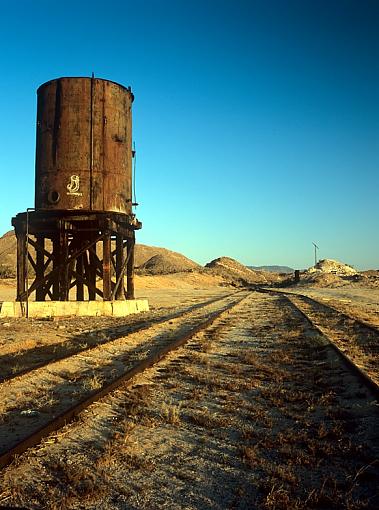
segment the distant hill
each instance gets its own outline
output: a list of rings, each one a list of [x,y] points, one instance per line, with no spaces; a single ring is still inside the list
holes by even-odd
[[[16,250],[17,248],[16,237],[13,230],[4,234],[0,239],[0,266],[4,266],[11,269],[14,273],[16,270]]]
[[[215,274],[222,276],[232,282],[244,285],[249,284],[258,284],[267,283],[267,279],[263,272],[254,271],[250,269],[234,259],[227,257],[221,257],[216,259],[215,259],[205,265],[206,268]]]
[[[154,266],[157,266],[162,263],[170,263],[170,260],[174,264],[178,266],[178,271],[180,265],[183,264],[183,270],[191,269],[200,266],[198,264],[179,253],[160,247],[150,246],[137,243],[135,249],[135,267],[142,269],[151,269],[154,273]],[[157,256],[160,256],[154,260],[149,260]],[[147,263],[147,267],[145,267]]]
[[[143,273],[154,274],[165,274],[189,271],[200,269],[201,266],[188,258],[178,253],[162,249],[160,253],[156,254],[138,266],[138,271]],[[138,258],[139,247],[142,245],[136,245],[137,256]],[[150,247],[152,251],[154,251],[154,247]],[[144,246],[146,252],[148,247]]]
[[[245,266],[250,269],[260,271],[272,272],[277,273],[290,273],[294,272],[294,269],[290,267],[286,266],[275,265],[269,266]]]

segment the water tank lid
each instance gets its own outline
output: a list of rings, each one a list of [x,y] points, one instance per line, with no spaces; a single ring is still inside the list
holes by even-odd
[[[92,80],[92,79],[91,77],[71,77],[63,76],[65,77],[61,77],[50,80],[40,85],[37,90],[37,94],[39,93],[40,89],[41,89],[46,86],[53,82],[58,81],[62,79],[83,79]],[[126,87],[123,85],[114,81],[106,79],[95,77],[93,79],[96,81],[102,81],[114,84],[122,88],[126,91],[130,93],[132,101],[134,100],[134,94],[133,94],[130,86]]]

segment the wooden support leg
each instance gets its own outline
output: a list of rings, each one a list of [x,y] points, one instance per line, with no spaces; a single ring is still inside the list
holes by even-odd
[[[126,299],[134,299],[134,252],[135,244],[134,231],[132,238],[128,238],[127,243],[128,256],[127,271],[127,290]]]
[[[53,270],[56,269],[59,264],[60,258],[60,250],[59,237],[55,236],[52,240],[53,246]],[[59,294],[60,296],[59,288],[60,290],[59,279],[59,271],[58,273],[54,275],[52,285],[52,299],[55,301],[59,300]]]
[[[107,301],[111,300],[111,239],[110,234],[105,234],[103,241],[103,261],[102,265],[103,275],[103,300]]]
[[[59,240],[59,256],[60,264],[64,264],[64,266],[60,272],[60,281],[59,300],[64,301],[68,300],[69,284],[68,280],[68,276],[69,268],[66,262],[68,258],[68,233],[66,227],[65,222],[62,222],[60,227]]]
[[[26,266],[27,262],[26,243],[26,233],[23,231],[16,231],[17,243],[17,298],[16,296],[17,302],[21,300],[20,296],[26,291]]]
[[[124,270],[124,255],[123,240],[123,236],[117,233],[116,240],[116,282],[121,279],[120,283],[117,289],[115,296],[116,300],[124,300],[124,280],[123,276]]]
[[[36,280],[42,279],[44,276],[44,267],[45,259],[44,261],[45,256],[43,251],[45,247],[45,237],[38,235],[36,238]],[[45,301],[46,295],[46,290],[45,285],[42,285],[36,289],[36,301]]]
[[[77,301],[84,301],[84,288],[83,281],[80,277],[84,278],[83,277],[84,273],[84,266],[83,255],[82,255],[77,258],[76,265],[76,271],[79,276],[79,278],[77,278],[76,287],[76,291]]]
[[[96,246],[95,244],[90,251],[89,249],[89,257],[88,276],[87,274],[88,281],[90,285],[88,286],[89,300],[96,300]]]

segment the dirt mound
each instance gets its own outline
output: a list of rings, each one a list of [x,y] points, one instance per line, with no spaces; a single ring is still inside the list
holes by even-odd
[[[180,254],[164,248],[152,246],[141,244],[136,244],[135,251],[135,267],[140,267],[150,259],[157,255],[167,256],[171,256],[171,254],[175,256]]]
[[[322,288],[323,287],[339,287],[350,284],[339,276],[332,273],[313,272],[309,273],[305,272],[304,275],[301,275],[301,283],[313,286]]]
[[[359,275],[365,283],[365,286],[372,288],[379,288],[379,270],[368,270],[364,271],[361,271]]]
[[[170,252],[167,249],[167,253],[155,255],[139,266],[139,271],[151,274],[166,274],[190,271],[201,267],[199,265],[179,253]]]
[[[329,287],[333,288],[345,286],[364,287],[379,287],[379,278],[376,276],[375,271],[358,272],[351,266],[332,259],[325,259],[319,261],[316,265],[301,273],[300,278],[300,285],[318,287]]]
[[[379,278],[379,270],[364,270],[366,271],[361,271],[360,274],[369,278]]]
[[[331,259],[324,259],[319,261],[318,261],[316,265],[311,267],[305,271],[301,273],[300,280],[300,284],[308,286],[308,285],[321,288],[324,287],[333,287],[333,288],[345,286],[354,283],[361,283],[361,280],[366,280],[366,278],[362,276],[350,265]]]
[[[267,284],[270,280],[267,273],[263,274],[262,272],[256,271],[249,269],[245,266],[234,259],[227,257],[220,257],[209,262],[205,267],[214,274],[217,274],[224,277],[228,281],[238,284],[244,285],[251,284]]]
[[[351,266],[332,259],[324,259],[319,261],[318,261],[316,265],[308,269],[307,272],[310,273],[317,272],[334,274],[340,276],[351,276],[359,273]]]

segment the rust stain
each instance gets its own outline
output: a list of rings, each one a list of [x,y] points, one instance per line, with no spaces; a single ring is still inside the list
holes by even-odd
[[[130,214],[132,201],[132,128],[131,107],[133,100],[133,93],[128,89],[111,81],[94,78],[91,85],[91,78],[61,78],[44,83],[38,90],[36,162],[36,186],[35,209],[112,211]]]

